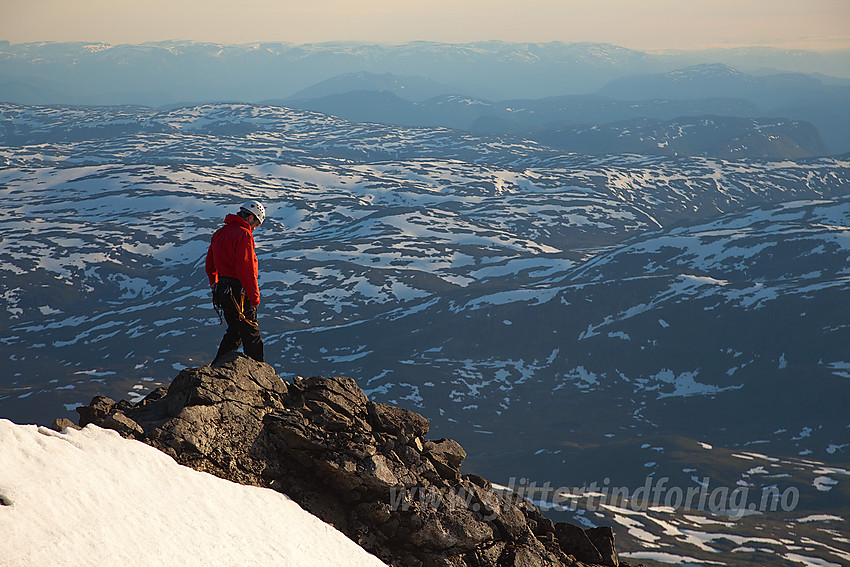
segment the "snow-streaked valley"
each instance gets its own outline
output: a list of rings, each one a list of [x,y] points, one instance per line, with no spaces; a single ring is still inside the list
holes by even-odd
[[[801,498],[794,510],[759,513],[732,520],[701,511],[601,509],[580,514],[586,523],[619,525],[618,540],[641,561],[709,560],[725,565],[757,564],[768,552],[785,557],[788,565],[838,565],[847,560],[847,543],[835,540],[836,520],[850,514],[846,401],[849,392],[847,299],[850,283],[850,159],[767,161],[564,154],[520,138],[474,135],[452,130],[355,124],[322,115],[277,107],[223,104],[176,109],[1,106],[0,185],[5,221],[0,228],[0,350],[8,367],[0,384],[0,415],[21,422],[48,423],[98,394],[135,401],[173,378],[180,368],[209,363],[223,331],[211,305],[202,262],[210,236],[227,213],[249,198],[264,201],[270,216],[256,235],[262,301],[259,314],[268,359],[281,375],[351,375],[373,399],[407,406],[432,420],[432,432],[462,441],[470,471],[507,484],[509,476],[573,487],[609,478],[611,486],[641,487],[647,478],[669,477],[683,488],[710,476],[715,486],[797,487]]]

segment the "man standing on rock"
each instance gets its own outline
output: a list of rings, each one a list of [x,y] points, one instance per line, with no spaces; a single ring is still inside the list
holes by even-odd
[[[265,208],[260,202],[252,201],[242,206],[237,214],[227,214],[224,225],[213,234],[206,258],[206,270],[213,293],[213,302],[216,308],[222,310],[228,326],[213,363],[226,354],[237,350],[242,344],[246,355],[260,362],[264,361],[263,345],[257,320],[257,308],[260,302],[258,282],[258,265],[252,231],[263,223],[265,216]]]

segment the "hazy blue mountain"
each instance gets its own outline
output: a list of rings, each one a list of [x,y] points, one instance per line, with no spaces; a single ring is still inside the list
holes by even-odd
[[[24,104],[126,104],[165,107],[224,101],[274,101],[357,120],[406,125],[436,126],[516,133],[539,127],[557,128],[574,124],[601,124],[638,118],[669,120],[683,116],[717,115],[750,118],[783,118],[814,123],[830,152],[840,154],[850,150],[850,86],[846,85],[850,51],[816,53],[758,48],[685,52],[647,53],[606,44],[580,43],[513,43],[496,41],[461,44],[419,42],[397,45],[334,43],[298,45],[273,42],[237,45],[167,41],[133,45],[113,45],[81,42],[12,44],[0,41],[0,100]],[[574,96],[595,94],[620,101],[634,101],[632,106]],[[367,91],[386,92],[423,106],[411,106],[382,95],[367,95]],[[465,105],[464,101],[509,101],[491,105]],[[805,73],[820,73],[827,81]]]
[[[453,92],[453,88],[424,77],[410,76],[397,76],[390,73],[379,74],[363,72],[358,72],[333,77],[291,95],[287,100],[307,100],[359,91],[386,91],[408,101],[420,101]],[[267,104],[280,101],[263,101]]]
[[[453,126],[444,122],[444,116],[431,112],[427,105],[417,103],[399,96],[389,90],[357,90],[338,94],[332,94],[311,99],[292,99],[275,103],[287,107],[313,111],[335,116],[354,122],[372,122],[390,125],[409,126]]]
[[[819,80],[826,85],[831,85],[850,86],[850,79],[846,78],[832,76],[821,73],[809,73],[809,75]],[[776,74],[774,70],[767,74]]]
[[[734,159],[744,158],[793,159],[824,156],[830,153],[817,130],[809,123],[781,119],[777,120],[711,116],[678,118],[670,121],[640,118],[622,122],[590,126],[576,126],[553,129],[542,129],[527,133],[529,137],[548,146],[571,152],[595,154],[630,153],[679,156],[698,155]]]
[[[723,63],[731,67],[754,74],[773,74],[784,72],[820,73],[837,77],[847,78],[850,67],[850,49],[818,51],[779,48],[760,46],[750,46],[746,47],[719,48],[689,51],[675,50],[666,50],[663,55],[680,61],[678,68],[707,63]]]
[[[552,97],[535,100],[512,100],[499,102],[488,115],[516,125],[513,129],[518,131],[536,127],[557,127],[578,124],[602,124],[638,118],[649,118],[667,120],[685,116],[715,115],[720,116],[757,116],[759,111],[755,105],[743,99],[705,98],[686,100],[676,100],[665,98],[637,101],[622,101],[598,95],[573,95],[575,96]]]
[[[755,104],[742,99],[706,98],[691,100],[661,99],[637,101],[622,101],[598,95],[570,95],[537,99],[516,99],[504,101],[493,101],[456,94],[443,95],[419,101],[406,100],[398,101],[392,97],[404,98],[394,92],[384,89],[362,89],[354,91],[341,91],[312,98],[295,98],[277,102],[282,105],[331,114],[355,121],[370,121],[408,126],[437,125],[466,130],[477,130],[481,119],[501,121],[503,132],[523,132],[536,127],[557,127],[575,124],[600,124],[637,118],[671,119],[683,116],[717,115],[723,116],[756,117],[761,113]],[[381,103],[389,104],[395,116],[392,120],[383,113]]]
[[[131,45],[113,45],[81,42],[12,44],[0,41],[0,98],[10,103],[139,104],[154,106],[195,101],[240,101],[249,102],[284,99],[320,82],[343,75],[362,72],[376,75],[419,76],[451,87],[450,93],[495,100],[592,93],[616,78],[638,74],[663,73],[696,64],[724,63],[746,71],[766,67],[798,72],[818,72],[846,77],[850,62],[850,52],[822,53],[756,49],[702,52],[648,53],[606,44],[582,43],[513,43],[496,41],[461,44],[419,42],[397,45],[330,43],[297,45],[277,42],[231,45],[178,41],[168,41]],[[46,92],[40,86],[44,80],[57,86]]]
[[[422,76],[467,92],[495,98],[535,93],[556,94],[594,89],[636,68],[650,70],[665,69],[645,53],[602,44],[518,44],[503,42],[456,44],[417,42],[400,45],[381,45],[332,43],[300,45],[277,43],[234,45],[171,41],[131,45],[64,43],[0,44],[0,85],[12,78],[19,79],[49,79],[64,86],[59,99],[41,102],[109,104],[140,103],[156,106],[182,101],[203,100],[234,100],[253,101],[285,98],[326,79],[355,72]],[[144,93],[130,101],[125,97],[127,93]],[[11,102],[31,103],[36,101],[7,99]]]
[[[850,151],[850,86],[826,85],[817,78],[802,74],[753,75],[739,72],[724,65],[703,65],[661,74],[626,77],[611,82],[596,95],[573,95],[535,99],[516,99],[497,102],[456,94],[417,101],[402,97],[392,90],[362,89],[347,93],[344,89],[353,84],[349,75],[326,83],[311,92],[337,91],[330,94],[283,101],[286,105],[334,115],[350,120],[409,126],[441,126],[473,131],[521,134],[536,139],[538,130],[546,130],[546,139],[552,141],[552,131],[580,125],[601,125],[639,119],[671,120],[687,117],[707,116],[767,119],[775,123],[782,117],[788,122],[811,122],[819,133],[801,135],[802,131],[795,127],[793,148],[784,141],[776,140],[775,149],[769,151],[763,142],[751,157],[802,157]],[[627,139],[619,139],[611,148],[646,153],[652,144],[652,135],[647,133],[642,145],[629,145]],[[596,131],[599,142],[582,147],[575,136],[571,138],[570,149],[595,153],[605,150],[601,132]],[[363,86],[401,84],[401,79],[385,74],[379,81],[358,79],[356,84]],[[710,147],[704,139],[692,144],[684,144],[675,152],[689,154],[688,147]],[[706,149],[709,155],[730,156],[722,149],[718,154]],[[700,132],[692,128],[686,133],[700,138]],[[632,122],[636,129],[647,122]],[[731,143],[737,135],[727,138]]]
[[[758,109],[749,102],[735,99],[679,100],[655,100],[633,103],[596,96],[573,96],[536,100],[520,100],[492,102],[455,95],[438,97],[417,103],[405,100],[387,91],[356,91],[305,100],[294,100],[286,103],[294,107],[328,114],[356,122],[370,122],[403,126],[430,127],[441,126],[482,133],[519,135],[564,151],[594,154],[635,153],[651,155],[703,155],[728,158],[796,158],[826,155],[830,153],[817,130],[809,124],[791,120],[742,118],[736,116],[759,116]]]
[[[722,64],[695,66],[660,74],[630,76],[616,79],[598,91],[599,94],[623,100],[643,100],[660,98],[677,99],[695,99],[717,97],[750,100],[764,110],[802,100],[818,100],[839,97],[850,102],[850,88],[825,84],[821,81],[804,73],[792,73],[758,76],[741,72]]]
[[[850,150],[850,86],[843,84],[827,84],[815,77],[800,73],[788,73],[759,76],[740,72],[721,64],[701,65],[666,73],[625,77],[616,79],[598,91],[600,94],[621,100],[642,100],[662,97],[670,99],[689,99],[711,97],[728,97],[749,100],[761,110],[761,116],[782,117],[812,122],[818,129],[831,152],[840,154]]]
[[[769,114],[775,116],[785,116],[796,120],[807,121],[816,126],[831,153],[838,154],[850,152],[850,94],[837,92],[826,97],[819,99],[798,100],[785,106],[772,109]],[[842,87],[849,90],[850,87]]]

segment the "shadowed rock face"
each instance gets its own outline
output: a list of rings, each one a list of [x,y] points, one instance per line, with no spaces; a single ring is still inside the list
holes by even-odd
[[[290,496],[303,507],[341,530],[362,546],[393,566],[505,566],[618,565],[611,528],[585,529],[549,520],[529,501],[494,489],[488,481],[473,475],[463,475],[458,468],[467,454],[457,442],[448,439],[426,440],[430,421],[414,412],[370,401],[354,381],[347,377],[295,379],[294,384],[283,381],[270,366],[240,355],[233,355],[216,365],[183,370],[168,387],[158,389],[136,405],[99,396],[79,410],[81,427],[92,423],[155,446],[182,464],[239,483],[273,488]],[[67,420],[54,424],[58,429],[71,425]]]

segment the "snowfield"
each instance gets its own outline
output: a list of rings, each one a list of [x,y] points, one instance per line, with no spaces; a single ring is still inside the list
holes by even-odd
[[[0,562],[5,567],[104,565],[140,566],[204,566],[215,565],[311,567],[322,566],[375,567],[385,565],[331,526],[308,513],[288,497],[272,490],[236,484],[180,465],[160,451],[143,443],[121,438],[117,433],[94,426],[59,433],[44,427],[17,425],[7,420],[0,420]]]

